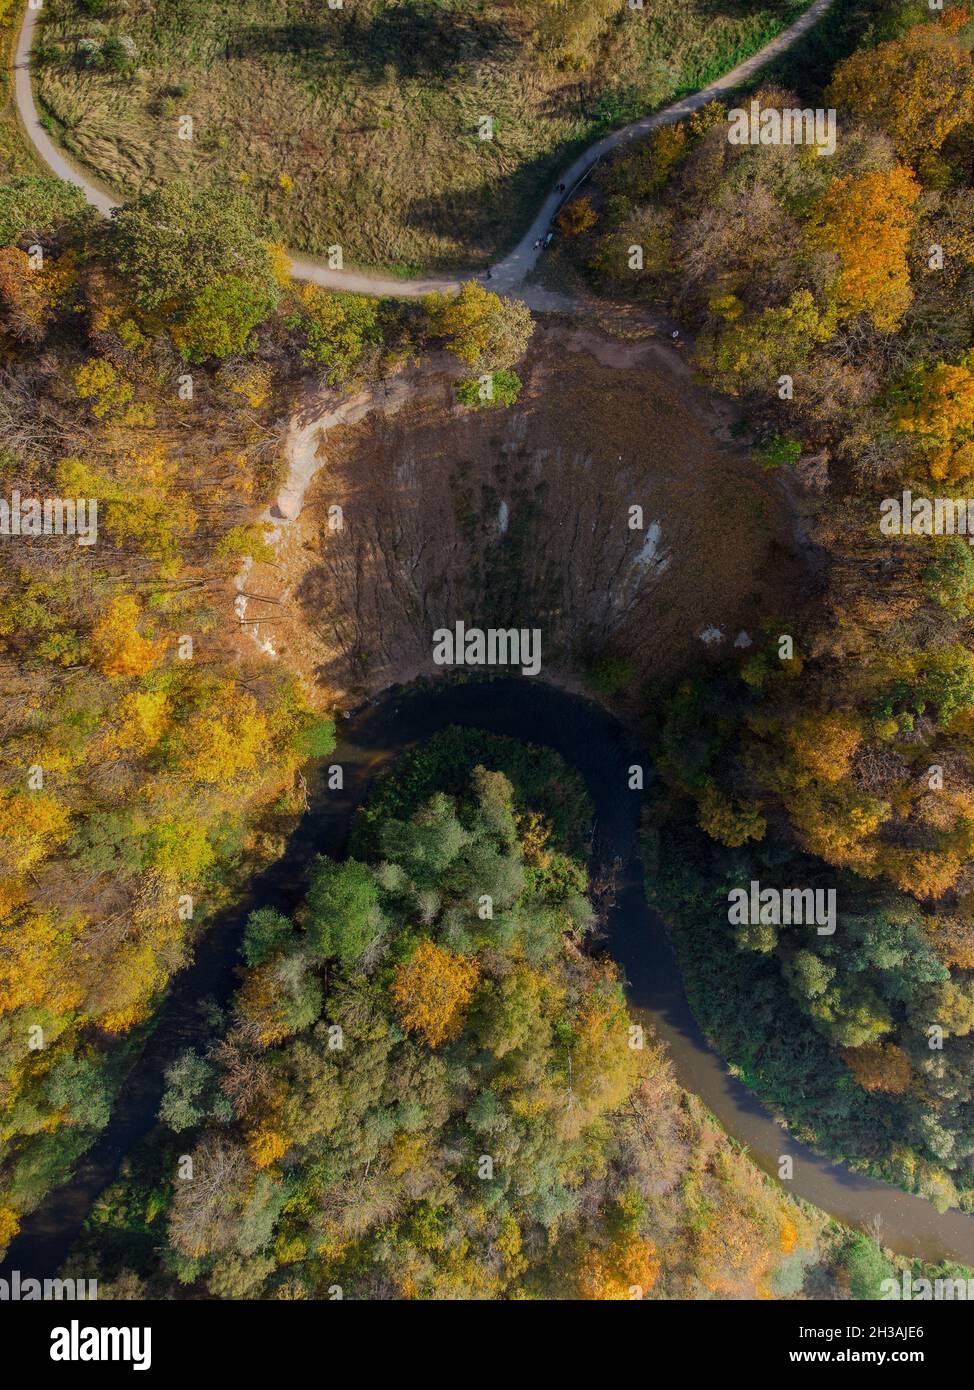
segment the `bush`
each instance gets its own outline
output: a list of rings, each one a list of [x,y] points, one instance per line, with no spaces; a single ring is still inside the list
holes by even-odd
[[[458,383],[456,390],[457,399],[460,403],[475,409],[512,405],[517,401],[522,387],[522,382],[515,372],[508,370],[500,370],[477,378],[466,379]]]
[[[629,685],[633,677],[632,665],[629,659],[620,655],[605,654],[591,661],[586,670],[586,675],[589,685],[600,694],[611,696],[619,693]]]
[[[854,1298],[861,1300],[877,1300],[882,1297],[881,1285],[884,1280],[892,1277],[894,1273],[893,1267],[883,1254],[878,1244],[863,1233],[856,1233],[849,1238],[840,1255],[840,1268],[848,1279],[850,1290]]]

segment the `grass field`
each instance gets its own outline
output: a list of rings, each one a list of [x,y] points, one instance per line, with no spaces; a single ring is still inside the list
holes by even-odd
[[[0,0],[0,123],[0,181],[22,174],[42,173],[43,169],[17,119],[13,101],[12,63],[22,16],[21,0]]]
[[[337,242],[347,263],[396,269],[404,274],[484,263],[510,247],[529,221],[542,189],[576,149],[600,133],[701,85],[752,52],[804,9],[807,0],[645,0],[642,10],[619,0],[575,0],[560,8],[545,0],[350,0],[333,10],[322,0],[46,0],[35,53],[36,86],[47,123],[71,154],[121,194],[180,174],[245,183],[294,248],[320,254]],[[564,32],[564,15],[584,14],[582,31]],[[180,117],[193,117],[193,139],[180,139]],[[493,122],[493,138],[480,138],[484,116]]]

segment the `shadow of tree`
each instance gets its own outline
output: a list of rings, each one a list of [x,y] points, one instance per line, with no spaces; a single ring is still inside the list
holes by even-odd
[[[431,270],[456,270],[501,258],[510,251],[530,225],[545,197],[556,185],[558,178],[577,153],[589,143],[586,137],[573,142],[563,142],[547,153],[527,161],[507,174],[499,174],[488,160],[484,160],[482,181],[465,189],[448,189],[411,200],[402,213],[404,223],[429,235],[454,238],[462,249],[457,256],[430,257],[428,265]],[[472,136],[458,147],[458,156],[471,165],[482,158],[476,137]],[[512,230],[510,211],[511,207],[523,209],[522,223]]]
[[[226,56],[232,58],[286,54],[298,61],[306,78],[321,74],[324,69],[353,71],[368,82],[381,82],[391,69],[400,80],[429,76],[447,80],[468,64],[517,56],[518,44],[506,25],[474,15],[445,10],[436,5],[416,0],[367,18],[353,12],[335,12],[336,17],[328,22],[254,25],[245,28],[227,45]]]

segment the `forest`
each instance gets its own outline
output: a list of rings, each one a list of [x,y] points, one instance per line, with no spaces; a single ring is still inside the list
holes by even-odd
[[[252,205],[236,190],[207,192],[174,182],[125,206],[109,224],[99,223],[78,192],[57,180],[24,174],[0,187],[0,297],[4,351],[0,379],[3,490],[11,500],[96,499],[98,544],[65,535],[5,536],[0,560],[3,763],[0,796],[0,1136],[0,1239],[7,1244],[22,1214],[65,1177],[102,1125],[161,995],[213,915],[240,893],[258,866],[276,858],[304,803],[294,775],[305,761],[329,752],[333,741],[332,711],[285,669],[268,663],[233,616],[234,578],[245,559],[269,554],[259,511],[281,483],[282,433],[297,386],[313,370],[338,389],[435,346],[449,346],[462,370],[505,372],[532,331],[529,311],[475,286],[456,299],[437,295],[412,306],[293,287],[280,243],[267,241]]]
[[[929,1276],[923,1264],[890,1261],[873,1239],[844,1230],[783,1194],[675,1083],[664,1050],[629,1016],[615,967],[592,946],[599,922],[589,898],[583,845],[591,816],[583,783],[553,752],[475,731],[448,729],[396,763],[359,814],[348,859],[318,858],[309,866],[305,898],[291,918],[267,907],[251,913],[244,932],[242,982],[206,1046],[187,1050],[170,1063],[158,1127],[97,1205],[69,1269],[98,1268],[106,1298],[180,1297],[197,1289],[218,1298],[624,1299],[777,1297],[808,1287],[817,1297],[879,1297],[881,1283],[905,1268]],[[933,1276],[965,1276],[955,1266]]]
[[[676,1077],[665,1046],[639,1019],[607,944],[591,805],[582,778],[549,748],[451,727],[406,753],[368,789],[345,855],[313,854],[286,912],[253,897],[261,871],[283,859],[336,745],[343,703],[260,646],[240,607],[253,566],[281,569],[279,510],[295,423],[312,390],[332,408],[432,363],[448,365],[450,418],[485,424],[519,464],[516,409],[537,386],[536,291],[619,333],[669,337],[691,389],[723,404],[731,448],[790,512],[804,577],[752,636],[645,680],[610,622],[582,665],[544,675],[611,708],[650,752],[640,840],[647,895],[670,931],[691,1006],[714,1050],[798,1141],[945,1210],[974,1213],[974,565],[967,521],[974,466],[974,5],[920,0],[839,0],[813,35],[746,87],[601,158],[560,210],[537,282],[508,295],[470,277],[454,292],[359,295],[294,278],[291,230],[320,223],[269,145],[256,177],[214,136],[206,169],[156,166],[148,132],[179,113],[169,69],[144,84],[105,4],[53,5],[35,67],[48,129],[94,167],[119,156],[92,132],[95,97],[149,122],[111,218],[98,218],[79,189],[39,170],[0,111],[0,1256],[93,1147],[162,1020],[175,983],[220,920],[240,925],[233,997],[200,1007],[201,1035],[169,1057],[158,1119],[92,1206],[65,1271],[97,1271],[105,1298],[329,1300],[875,1299],[889,1277],[967,1277],[967,1270],[885,1250],[881,1231],[851,1231],[775,1183]],[[382,254],[352,219],[355,255],[401,274],[506,250],[526,195],[587,139],[702,83],[777,31],[797,7],[769,4],[751,29],[702,36],[696,4],[675,36],[652,5],[654,43],[677,46],[682,61],[661,73],[653,44],[632,46],[617,5],[505,6],[519,44],[490,70],[510,103],[530,75],[536,100],[447,247],[385,227]],[[773,111],[820,107],[836,118],[834,151],[727,139],[733,101]],[[834,933],[727,913],[734,892],[751,885],[835,893]],[[214,6],[131,6],[141,45],[158,8],[161,67],[177,63],[189,15],[207,11],[206,43],[226,43]],[[89,536],[44,532],[51,498],[87,505]],[[436,43],[454,7],[415,6],[406,17]],[[388,98],[389,72],[363,73],[370,121]],[[301,68],[314,46],[303,28],[285,56]],[[421,107],[431,79],[421,64],[408,91]],[[457,193],[427,189],[435,210]]]
[[[692,332],[694,369],[741,406],[757,460],[813,499],[805,514],[815,570],[808,603],[729,670],[690,676],[650,699],[646,718],[668,792],[648,814],[647,836],[660,871],[651,889],[674,921],[696,1008],[721,1049],[786,1120],[814,1143],[944,1206],[974,1202],[974,1116],[971,1083],[974,1018],[974,899],[969,865],[974,833],[972,608],[974,565],[964,527],[955,524],[886,526],[905,492],[948,518],[964,512],[974,466],[974,365],[972,349],[974,33],[969,6],[875,5],[859,45],[827,76],[819,99],[839,114],[837,152],[821,159],[813,146],[734,145],[725,138],[725,110],[715,104],[597,172],[593,189],[569,207],[571,259],[604,292],[665,306]],[[831,939],[762,921],[733,930],[719,906],[733,887],[752,881],[836,887],[840,925]],[[804,105],[783,86],[763,85],[754,94],[763,109]],[[755,1003],[745,1018],[734,1001],[743,994]],[[630,268],[632,246],[642,247],[642,268]]]

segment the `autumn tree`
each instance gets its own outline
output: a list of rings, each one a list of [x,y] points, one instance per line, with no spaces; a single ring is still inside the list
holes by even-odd
[[[836,296],[838,311],[844,316],[867,313],[880,331],[895,330],[912,300],[907,255],[920,188],[911,170],[901,165],[887,171],[879,170],[834,178],[812,211],[808,224],[808,235],[812,245],[820,245],[836,253],[839,263]]]
[[[698,794],[698,822],[701,828],[714,839],[730,847],[737,847],[751,840],[762,840],[768,825],[757,804],[728,796],[714,781],[710,781]]]
[[[43,339],[52,315],[53,307],[52,278],[32,267],[26,252],[14,247],[0,247],[0,320],[4,332],[20,342],[37,343]]]
[[[357,295],[330,293],[310,284],[303,287],[299,294],[300,312],[289,320],[290,326],[303,335],[305,342],[302,355],[306,361],[324,368],[327,381],[334,387],[346,384],[374,359],[383,340],[377,300]]]
[[[926,161],[939,153],[950,134],[974,118],[974,69],[968,49],[956,41],[949,26],[931,24],[912,27],[903,36],[871,48],[861,48],[841,63],[826,94],[827,102],[869,122],[890,135],[902,159]]]
[[[907,385],[905,401],[896,413],[898,428],[914,435],[923,454],[928,459],[931,478],[959,484],[974,474],[974,353],[965,353],[957,364],[941,362],[931,367],[918,369]]]
[[[409,959],[397,966],[391,992],[403,1022],[407,1028],[419,1034],[429,1047],[434,1048],[456,1036],[462,1025],[464,1013],[479,979],[479,969],[476,961],[452,954],[428,939],[423,939]]]
[[[512,366],[525,352],[534,327],[530,310],[521,301],[499,297],[472,281],[466,281],[457,294],[434,294],[427,296],[425,303],[432,335],[446,339],[450,350],[479,373],[498,371]]]
[[[582,195],[570,202],[559,214],[557,222],[560,231],[567,236],[576,236],[594,226],[598,219],[598,215],[592,206],[590,198],[586,195]]]
[[[703,336],[697,348],[697,358],[701,365],[712,371],[717,382],[730,394],[739,394],[744,390],[775,388],[781,374],[792,374],[805,365],[816,343],[828,342],[835,330],[834,313],[819,308],[812,293],[804,289],[793,292],[787,304],[768,308],[753,317],[741,316],[730,319],[713,334]]]
[[[909,1087],[912,1077],[912,1069],[908,1058],[901,1048],[889,1041],[864,1044],[859,1047],[842,1049],[841,1055],[861,1088],[867,1091],[879,1091],[891,1094],[903,1094]]]
[[[91,650],[93,663],[103,674],[112,679],[137,677],[145,674],[161,661],[166,645],[165,638],[148,638],[139,631],[141,616],[138,601],[132,595],[120,595],[112,600],[107,609],[93,629],[91,637]]]
[[[656,1282],[661,1267],[654,1242],[633,1233],[624,1233],[604,1249],[592,1248],[581,1262],[578,1279],[580,1295],[582,1299],[604,1301],[638,1300],[648,1296]]]

